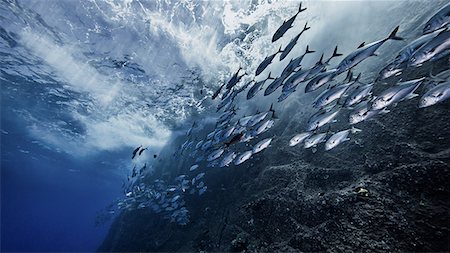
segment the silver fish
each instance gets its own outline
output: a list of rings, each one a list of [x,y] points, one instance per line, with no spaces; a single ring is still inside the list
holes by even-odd
[[[241,164],[247,160],[250,159],[253,153],[253,151],[251,150],[247,151],[246,151],[241,154],[235,158],[235,160],[234,164],[237,165]]]
[[[196,150],[200,149],[200,148],[202,145],[204,141],[202,140],[201,140],[196,144],[195,148]]]
[[[267,131],[274,125],[274,121],[270,119],[271,120],[268,120],[259,125],[253,132],[252,135],[255,136],[259,135]]]
[[[349,123],[352,125],[359,123],[363,121],[368,120],[377,115],[381,113],[386,113],[390,112],[386,109],[380,110],[371,110],[371,106],[367,103],[365,103],[356,108],[355,111],[350,114],[349,119]]]
[[[236,157],[237,156],[235,152],[232,151],[230,152],[225,155],[224,156],[223,160],[221,161],[220,166],[221,167],[229,166],[229,165]]]
[[[355,83],[355,81],[354,81],[340,85],[337,85],[325,91],[320,95],[316,99],[313,104],[313,107],[322,107],[327,105],[340,98],[348,89],[351,85]]]
[[[312,135],[312,133],[310,132],[305,132],[298,134],[291,138],[289,142],[289,146],[295,146],[300,143],[304,141],[304,140]]]
[[[448,50],[450,49],[450,30],[444,30],[428,42],[423,45],[413,53],[411,57],[408,62],[408,66],[418,67],[431,60],[439,59],[443,55],[449,54]]]
[[[351,92],[351,93],[346,99],[344,103],[344,107],[348,108],[357,104],[363,100],[366,97],[370,95],[373,87],[373,83],[362,86],[359,86]]]
[[[333,78],[337,75],[337,71],[336,69],[332,69],[332,70],[327,71],[320,74],[315,77],[309,81],[305,87],[305,93],[311,92],[316,90],[328,82],[333,80]]]
[[[347,138],[349,134],[350,133],[354,133],[359,132],[362,130],[352,127],[351,129],[343,130],[334,134],[326,141],[325,146],[325,150],[327,150],[327,151],[332,149],[341,143],[351,139]]]
[[[428,91],[420,98],[419,103],[419,108],[423,108],[437,104],[449,99],[450,95],[450,81],[445,82],[434,87]]]
[[[312,135],[306,139],[304,144],[304,148],[308,148],[315,147],[320,143],[324,142],[326,138],[327,134],[328,133],[318,133],[320,134],[316,134]]]
[[[375,56],[375,51],[388,40],[404,40],[400,37],[396,36],[399,26],[397,26],[391,33],[387,38],[377,41],[364,46],[364,43],[355,51],[351,53],[341,61],[337,67],[337,75],[344,72],[355,66],[364,60],[371,56]]]
[[[423,82],[424,78],[419,78],[421,79],[416,79],[400,83],[397,85],[384,91],[378,96],[374,99],[371,106],[371,110],[380,110],[386,107],[399,102],[403,100],[411,98],[415,96],[414,92]]]
[[[215,160],[221,156],[224,152],[224,149],[219,149],[214,151],[208,156],[207,161],[209,162]]]
[[[315,130],[332,121],[338,114],[340,110],[339,108],[338,110],[327,112],[322,113],[317,115],[313,115],[309,120],[307,126],[307,131],[311,131]]]
[[[263,150],[267,148],[270,144],[272,140],[272,138],[267,138],[263,140],[262,140],[256,144],[253,148],[253,154],[255,154],[262,151]]]
[[[191,166],[189,170],[189,171],[193,171],[197,169],[199,166],[200,165],[195,164]]]
[[[425,34],[430,33],[445,27],[446,26],[450,23],[450,4],[448,4],[442,8],[426,22],[424,27],[423,30],[423,34]]]

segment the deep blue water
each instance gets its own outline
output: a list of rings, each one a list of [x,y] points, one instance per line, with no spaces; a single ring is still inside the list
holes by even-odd
[[[103,209],[120,195],[121,176],[110,172],[115,166],[100,164],[101,159],[110,159],[110,157],[94,157],[85,161],[81,161],[65,153],[54,152],[33,143],[25,128],[17,122],[13,122],[2,117],[1,154],[1,251],[94,251],[102,241],[109,227],[110,221],[99,225],[95,224],[97,213]],[[2,110],[3,116],[8,113]]]

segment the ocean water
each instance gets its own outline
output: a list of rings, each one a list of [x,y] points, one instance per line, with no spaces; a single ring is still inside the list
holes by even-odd
[[[443,1],[303,1],[301,6],[308,9],[298,14],[292,26],[279,40],[272,42],[273,33],[299,10],[300,1],[251,1],[31,0],[1,0],[0,5],[1,160],[1,251],[11,252],[175,251],[233,251],[268,252],[341,250],[370,251],[448,251],[449,198],[448,193],[450,134],[449,101],[418,109],[419,98],[433,87],[430,74],[437,75],[449,68],[448,56],[417,69],[408,69],[400,76],[377,81],[380,70],[394,59],[398,51],[421,35],[424,23],[448,2]],[[246,98],[252,83],[281,75],[292,59],[302,55],[307,47],[314,52],[303,57],[300,71],[315,66],[323,52],[325,61],[331,56],[335,47],[342,56],[332,58],[326,68],[333,69],[363,42],[368,43],[386,38],[397,25],[403,41],[387,40],[376,52],[378,56],[366,59],[352,69],[354,79],[360,72],[362,84],[374,83],[372,93],[376,96],[399,82],[426,76],[426,83],[417,89],[418,97],[400,102],[388,112],[357,124],[358,133],[350,133],[349,140],[328,151],[322,143],[308,149],[301,144],[291,148],[288,144],[294,135],[306,131],[309,118],[318,110],[311,105],[328,84],[314,92],[305,94],[305,81],[284,101],[278,101],[282,87],[266,97],[264,93],[270,81],[251,99]],[[326,133],[328,139],[333,133],[350,128],[348,117],[354,108],[344,108],[334,122],[313,130],[311,134]],[[303,33],[287,57],[280,61],[279,53],[260,75],[255,76],[256,69],[265,58],[283,48],[304,28],[305,22],[311,28]],[[238,120],[266,112],[265,116],[243,131],[253,138],[248,142],[231,142],[233,136],[239,136]],[[214,101],[211,96],[239,70],[242,78],[233,88],[237,94],[227,106],[225,87]],[[255,152],[258,142],[269,139],[270,144]],[[346,71],[329,83],[336,84],[344,81]],[[265,121],[268,125],[262,133],[253,134]],[[249,150],[249,160],[238,156]],[[225,156],[232,160],[225,167]]]

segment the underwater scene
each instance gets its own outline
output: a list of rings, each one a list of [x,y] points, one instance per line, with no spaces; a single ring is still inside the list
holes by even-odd
[[[253,0],[0,0],[1,186],[1,252],[449,252],[450,245],[450,3],[444,0],[390,1],[384,0],[354,1],[324,0],[314,1]]]

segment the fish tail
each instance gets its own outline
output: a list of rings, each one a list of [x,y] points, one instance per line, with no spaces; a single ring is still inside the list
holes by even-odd
[[[331,58],[336,57],[344,55],[342,54],[337,52],[338,48],[338,46],[336,46],[331,57]]]
[[[303,8],[302,10],[302,2],[300,2],[299,8],[297,14],[298,14],[306,10],[308,8]]]
[[[385,40],[404,40],[403,38],[396,35],[397,31],[398,33],[399,27],[398,25],[391,33],[387,39]]]
[[[308,29],[312,28],[307,26],[308,22],[306,22],[304,27],[303,30],[303,31],[310,30]]]
[[[314,51],[309,49],[309,45],[307,45],[306,49],[305,54],[312,53],[316,52]]]

